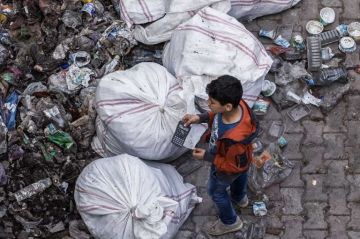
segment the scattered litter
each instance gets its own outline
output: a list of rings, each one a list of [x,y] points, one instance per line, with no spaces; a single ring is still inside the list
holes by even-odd
[[[267,209],[265,203],[260,201],[255,201],[257,202],[253,202],[253,212],[255,216],[265,216],[267,213]]]

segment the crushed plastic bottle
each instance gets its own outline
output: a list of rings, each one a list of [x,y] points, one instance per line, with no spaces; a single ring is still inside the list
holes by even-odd
[[[64,128],[66,123],[65,122],[65,121],[61,115],[59,110],[57,106],[55,106],[49,109],[44,110],[43,112],[45,115],[47,117],[52,120],[54,124],[61,128]]]
[[[309,86],[319,86],[328,85],[336,81],[336,82],[345,83],[347,82],[347,77],[348,73],[345,67],[338,67],[336,68],[332,68],[322,69],[320,72],[320,76],[317,78],[310,79],[306,80],[306,81]]]
[[[15,91],[13,91],[7,98],[5,103],[4,106],[5,107],[6,125],[9,130],[11,129],[15,129],[16,125],[16,117],[17,107],[19,99],[19,94]]]
[[[17,202],[20,202],[24,200],[25,199],[29,198],[34,195],[42,192],[53,184],[50,178],[46,178],[38,181],[21,189],[14,193],[15,199],[16,197]]]

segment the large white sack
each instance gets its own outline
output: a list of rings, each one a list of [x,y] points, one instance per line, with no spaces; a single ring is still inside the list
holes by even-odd
[[[172,166],[163,164],[153,163],[146,164],[137,158],[126,154],[123,154],[115,157],[99,159],[93,162],[84,169],[77,179],[74,196],[78,211],[93,236],[100,239],[116,239],[123,238],[130,239],[134,238],[139,239],[155,239],[159,238],[164,239],[172,238],[177,232],[179,228],[184,222],[196,204],[201,202],[201,198],[197,197],[195,186],[188,184],[184,184],[182,178]]]
[[[231,75],[237,78],[242,82],[244,91],[244,98],[251,107],[260,92],[263,80],[270,68],[272,63],[272,58],[268,55],[261,42],[240,23],[234,18],[211,8],[207,7],[201,10],[188,21],[180,25],[173,33],[170,41],[165,47],[163,55],[163,65],[168,69],[170,73],[174,74],[181,83],[184,89],[184,93],[186,99],[190,99],[192,95],[205,99],[207,96],[205,92],[206,85],[212,80],[222,75]]]
[[[135,24],[153,23],[145,27],[138,25],[134,29],[133,33],[136,40],[148,45],[155,44],[169,40],[173,30],[180,24],[191,18],[196,12],[198,10],[206,6],[210,6],[223,12],[227,12],[231,9],[230,0],[201,0],[193,1],[171,0],[154,0],[150,1],[140,0],[131,0],[127,1],[123,0],[119,0],[118,3],[122,20],[126,22],[129,27]]]
[[[182,88],[174,77],[161,65],[154,63],[147,62],[138,64],[127,70],[114,72],[105,76],[100,81],[96,93],[96,108],[100,122],[97,121],[97,135],[102,145],[106,145],[103,149],[109,157],[122,153],[126,153],[143,159],[154,160],[173,159],[185,152],[186,149],[178,147],[171,143],[171,139],[177,125],[186,112],[186,105],[182,95]],[[98,127],[101,122],[101,129]]]
[[[266,15],[273,14],[283,11],[290,8],[294,6],[302,0],[244,0],[231,0],[231,9],[229,15],[241,20],[252,20],[259,17]]]

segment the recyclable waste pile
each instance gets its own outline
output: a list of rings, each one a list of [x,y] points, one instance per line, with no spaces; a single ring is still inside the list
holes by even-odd
[[[161,62],[162,46],[149,47],[137,44],[130,31],[116,12],[112,1],[38,0],[1,1],[0,6],[0,154],[0,238],[60,238],[68,236],[75,238],[92,238],[77,211],[74,199],[74,190],[76,179],[85,166],[100,156],[91,149],[91,142],[96,130],[95,123],[96,116],[95,103],[95,95],[98,79],[118,69],[125,69],[144,61]]]
[[[360,72],[360,67],[344,60],[356,50],[356,41],[360,40],[360,23],[356,22],[334,26],[335,13],[327,8],[319,13],[319,20],[309,21],[305,27],[309,36],[303,37],[290,23],[259,31],[259,38],[266,39],[264,45],[235,18],[250,20],[263,15],[276,13],[296,5],[300,0],[288,1],[281,6],[267,5],[257,1],[249,2],[234,0],[211,0],[191,1],[191,6],[183,1],[151,1],[94,0],[5,0],[0,3],[0,238],[90,238],[105,233],[107,238],[122,232],[119,228],[105,232],[100,230],[97,217],[90,213],[97,201],[78,188],[85,184],[91,189],[88,178],[78,178],[82,170],[84,175],[94,169],[96,165],[124,153],[145,168],[168,180],[169,185],[161,184],[152,195],[172,213],[165,221],[159,219],[163,212],[154,213],[156,218],[146,218],[142,213],[144,208],[134,209],[130,214],[157,223],[159,230],[153,238],[171,238],[185,220],[195,204],[201,201],[191,186],[183,183],[180,174],[166,174],[175,170],[153,162],[145,163],[137,158],[152,160],[173,159],[185,152],[169,142],[177,123],[185,113],[206,110],[205,84],[222,74],[234,74],[245,86],[244,97],[260,119],[266,114],[272,102],[293,121],[298,121],[310,114],[313,107],[319,107],[325,111],[330,111],[350,88],[348,71]],[[264,195],[264,188],[286,179],[294,165],[281,154],[287,143],[284,133],[286,127],[284,119],[270,123],[254,144],[255,160],[250,170],[249,186],[258,195]],[[258,223],[248,224],[244,233],[263,235],[265,226],[261,219]],[[260,199],[254,206],[254,214],[262,217],[266,215],[266,200]],[[102,224],[114,216],[114,211],[97,208],[96,215],[106,215]],[[179,202],[185,198],[179,194],[190,188],[189,198],[184,205]],[[140,139],[148,139],[150,143],[136,144]],[[97,193],[103,188],[100,182],[95,189]],[[134,231],[126,227],[126,233],[133,235]],[[145,231],[152,231],[146,221]],[[151,206],[147,209],[155,211],[160,208]],[[164,200],[164,196],[173,196],[172,200]],[[177,182],[178,188],[168,186]],[[122,207],[115,209],[123,214]],[[213,67],[209,67],[209,61],[213,61]],[[104,167],[106,172],[113,169]],[[120,164],[112,159],[114,165]],[[146,238],[146,234],[137,238]]]

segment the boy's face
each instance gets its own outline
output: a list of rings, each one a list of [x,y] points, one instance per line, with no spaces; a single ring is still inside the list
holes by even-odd
[[[221,105],[219,101],[216,100],[209,96],[209,99],[207,101],[209,107],[212,112],[216,113],[220,113],[229,112],[233,109],[232,104],[228,103],[224,105]]]

